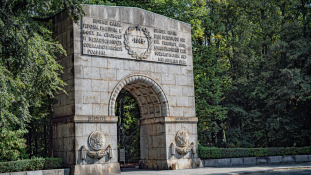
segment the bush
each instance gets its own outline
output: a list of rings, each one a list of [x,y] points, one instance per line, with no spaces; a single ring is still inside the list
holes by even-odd
[[[27,133],[25,132],[27,131],[23,130],[12,131],[8,129],[0,127],[0,162],[3,161],[9,161],[21,159],[24,159],[26,155],[24,154],[26,146],[26,141],[23,137],[23,134]]]
[[[287,148],[280,147],[276,148],[225,148],[207,147],[199,146],[199,157],[203,159],[208,159],[229,158],[250,157],[276,156],[295,155],[311,154],[311,146],[307,147],[303,147],[295,148],[297,147]]]
[[[58,158],[46,158],[45,161],[44,169],[50,169],[57,168],[61,167],[62,159]]]
[[[2,162],[0,162],[0,173],[14,172],[27,171],[39,170],[46,169],[60,168],[62,161],[62,159],[58,158],[35,158],[33,159],[28,159],[16,161]]]

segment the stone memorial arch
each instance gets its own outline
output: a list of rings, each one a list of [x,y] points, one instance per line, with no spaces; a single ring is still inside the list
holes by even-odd
[[[84,9],[87,15],[76,25],[65,12],[61,12],[53,18],[53,35],[63,46],[67,52],[67,56],[59,56],[58,61],[64,68],[64,72],[60,77],[68,84],[65,88],[67,94],[61,92],[55,95],[53,106],[54,114],[52,119],[53,141],[53,156],[63,158],[63,166],[71,167],[71,174],[107,174],[120,172],[120,167],[118,162],[117,133],[117,126],[118,118],[115,114],[115,105],[117,97],[122,89],[129,91],[137,100],[140,111],[140,141],[141,159],[139,163],[140,168],[149,169],[171,169],[173,165],[178,169],[201,167],[201,162],[198,157],[197,128],[197,120],[195,113],[192,51],[191,38],[191,25],[137,8],[100,6],[86,5]]]

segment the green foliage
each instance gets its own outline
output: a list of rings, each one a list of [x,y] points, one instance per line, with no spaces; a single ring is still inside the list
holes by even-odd
[[[52,98],[54,93],[58,91],[62,91],[65,84],[60,78],[60,74],[63,68],[56,62],[57,55],[66,54],[61,45],[52,38],[52,32],[50,31],[52,24],[51,17],[60,11],[66,10],[75,22],[79,20],[84,13],[80,4],[82,1],[62,0],[2,0],[0,3],[0,95],[0,113],[1,143],[0,149],[6,150],[1,156],[2,160],[15,160],[23,158],[20,154],[24,154],[25,147],[23,137],[27,130],[28,123],[32,120],[33,117],[40,118],[45,118],[44,111],[49,109],[42,110],[42,106],[51,105],[51,101],[45,99]],[[8,137],[13,134],[17,134],[11,138],[17,141],[15,142]]]
[[[45,158],[45,160],[44,169],[48,169],[59,168],[61,167],[62,159],[58,158]]]
[[[183,21],[191,24],[192,32],[193,56],[196,109],[196,114],[199,119],[198,128],[199,144],[206,146],[213,146],[233,148],[297,146],[309,146],[311,142],[310,117],[310,104],[311,89],[310,84],[311,64],[310,51],[311,31],[310,20],[311,0],[269,0],[265,1],[257,0],[246,1],[238,0],[215,1],[185,0],[180,1],[170,0],[123,0],[121,1],[110,1],[113,5],[137,7]],[[91,1],[98,4],[109,1]]]
[[[311,147],[297,147],[285,148],[281,147],[271,148],[228,148],[230,149],[225,148],[207,147],[199,146],[199,157],[205,159],[210,159],[229,158],[250,157],[256,157],[271,156],[275,156],[296,155],[306,155],[311,153]]]
[[[118,147],[125,146],[125,153],[128,160],[129,162],[129,159],[136,160],[134,161],[139,160],[140,154],[140,131],[139,133],[140,125],[139,127],[140,113],[139,108],[137,102],[133,96],[132,97],[131,93],[123,89],[118,96],[116,101],[116,105],[117,113],[119,117],[118,130],[119,135],[118,136],[119,138]]]
[[[50,17],[62,10],[66,10],[75,22],[84,14],[81,3],[88,4],[111,5],[137,7],[170,17],[191,24],[192,33],[196,110],[196,114],[199,119],[198,132],[200,144],[206,146],[217,146],[230,148],[300,146],[311,146],[310,114],[311,106],[311,24],[311,0],[253,0],[249,1],[237,0],[216,1],[188,0],[124,0],[118,1],[110,0],[82,0],[78,1],[68,0],[5,0],[0,2],[0,124],[1,132],[6,131],[11,134],[1,135],[2,142],[0,149],[10,150],[2,160],[15,160],[24,158],[24,148],[22,144],[16,144],[12,147],[13,142],[9,136],[19,132],[46,133],[46,129],[41,128],[46,124],[51,113],[51,100],[55,91],[62,91],[65,84],[58,76],[62,69],[55,60],[57,56],[65,53],[60,44],[53,39],[51,33],[52,22]],[[134,150],[139,148],[138,123],[137,106],[131,97],[124,104],[124,124],[122,128],[132,137],[124,137],[126,143],[130,143],[133,136],[134,146],[128,149]],[[42,147],[45,151],[33,149],[34,142],[29,139],[29,154],[41,154],[46,151],[46,147]],[[275,150],[264,150],[258,149],[253,153],[258,155],[277,154]],[[23,134],[18,134],[12,138],[22,143]],[[47,144],[40,138],[36,135],[39,145]],[[233,150],[222,154],[236,154]],[[133,153],[133,158],[138,156]]]
[[[40,170],[44,168],[45,160],[44,158],[34,158],[29,160],[29,164],[28,168],[32,170]]]
[[[25,150],[26,146],[25,142],[26,142],[23,138],[22,140],[23,135],[27,132],[24,130],[18,130],[14,131],[8,130],[5,128],[1,128],[0,131],[0,153],[1,151],[0,158],[0,163],[1,161],[14,160],[23,158],[27,158],[27,156],[25,154]]]
[[[62,162],[62,159],[58,158],[34,158],[32,159],[26,159],[17,161],[1,162],[0,163],[0,173],[14,172],[27,171],[40,170],[44,169],[48,169],[59,168]]]
[[[212,138],[210,142],[217,146],[234,148],[245,147],[258,147],[307,146],[311,144],[309,126],[311,122],[310,117],[310,96],[311,92],[310,71],[311,54],[310,49],[310,1],[293,0],[289,1],[277,1],[273,0],[265,1],[254,0],[250,1],[230,0],[225,2],[213,1],[208,2],[207,7],[210,11],[206,28],[206,41],[211,48],[215,42],[218,58],[223,72],[223,97],[220,105],[227,111],[226,118],[222,122],[224,131],[218,130],[224,134],[223,142],[215,142]],[[213,55],[213,51],[207,53]],[[206,142],[200,142],[207,146]],[[204,88],[209,89],[206,85]],[[205,115],[197,115],[201,117]]]
[[[194,79],[195,85],[196,115],[199,116],[198,128],[200,144],[207,145],[211,142],[223,142],[224,138],[224,127],[223,122],[227,117],[227,111],[221,104],[223,96],[223,89],[222,82],[225,80],[220,76],[222,72],[221,66],[217,59],[216,54],[217,50],[214,46],[208,47],[203,46],[199,45],[194,45]]]

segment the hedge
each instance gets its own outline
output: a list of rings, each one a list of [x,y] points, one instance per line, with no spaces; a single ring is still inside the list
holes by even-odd
[[[0,162],[0,173],[14,172],[27,171],[39,170],[46,169],[60,168],[62,161],[62,159],[58,158],[35,158],[33,159],[28,159],[16,161]]]
[[[277,156],[294,155],[298,155],[311,154],[311,146],[307,147],[296,147],[286,148],[282,147],[270,148],[223,148],[207,147],[199,146],[199,157],[203,159],[210,159],[225,158],[229,158],[250,157],[254,157],[273,156]]]

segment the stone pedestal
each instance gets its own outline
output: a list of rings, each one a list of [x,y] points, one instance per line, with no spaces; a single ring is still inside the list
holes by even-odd
[[[83,165],[75,165],[71,166],[71,168],[72,174],[77,175],[97,175],[99,174],[104,175],[115,174],[119,174],[120,172],[120,167],[119,163],[110,163],[106,164],[101,164]]]
[[[177,169],[200,167],[197,144],[197,120],[195,113],[191,35],[191,25],[137,8],[98,6],[86,6],[84,8],[87,15],[76,25],[65,12],[58,13],[53,20],[53,35],[62,45],[67,52],[67,56],[61,55],[57,60],[64,68],[61,77],[67,85],[65,89],[67,93],[59,92],[55,97],[53,106],[54,110],[54,115],[52,119],[53,127],[53,149],[54,157],[61,157],[64,161],[62,166],[71,167],[74,174],[102,173],[116,173],[120,172],[117,147],[117,124],[118,118],[115,114],[115,104],[117,96],[122,89],[129,91],[137,100],[141,114],[140,126],[141,158],[140,167],[150,169],[170,169],[172,164],[176,165]]]
[[[172,164],[175,164],[176,168],[176,170],[181,169],[199,168],[203,168],[204,167],[202,161],[199,159],[201,158],[193,158],[189,159],[179,159],[161,160],[140,160],[139,163],[139,168],[141,169],[145,169],[164,170],[171,170],[172,168]]]

